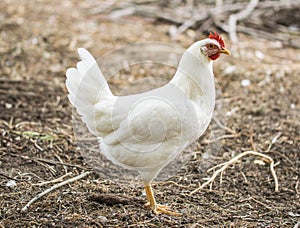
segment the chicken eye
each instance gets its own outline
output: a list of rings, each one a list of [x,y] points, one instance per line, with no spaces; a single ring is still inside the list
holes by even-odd
[[[214,45],[210,43],[209,45],[208,43],[208,48],[211,49],[215,48],[214,47]]]

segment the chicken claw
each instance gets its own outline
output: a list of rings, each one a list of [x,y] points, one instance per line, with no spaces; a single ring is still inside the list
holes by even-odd
[[[177,216],[181,216],[181,214],[176,212],[169,211],[170,207],[169,206],[157,204],[155,199],[153,193],[151,186],[149,184],[145,184],[145,187],[146,195],[148,202],[143,206],[148,207],[150,207],[154,213],[155,214],[159,214],[163,213],[165,214]]]

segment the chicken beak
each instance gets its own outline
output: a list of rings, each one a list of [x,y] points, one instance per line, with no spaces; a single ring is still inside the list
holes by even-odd
[[[229,50],[225,48],[223,48],[219,50],[219,53],[226,54],[226,55],[230,55],[231,54]]]

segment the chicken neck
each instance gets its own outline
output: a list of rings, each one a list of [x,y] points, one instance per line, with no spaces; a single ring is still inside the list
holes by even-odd
[[[183,56],[180,62],[177,70],[173,78],[170,82],[176,86],[191,100],[201,106],[204,106],[203,102],[208,106],[209,110],[213,110],[215,103],[215,91],[214,76],[212,68],[212,61],[202,58],[196,57],[192,54],[186,51]]]

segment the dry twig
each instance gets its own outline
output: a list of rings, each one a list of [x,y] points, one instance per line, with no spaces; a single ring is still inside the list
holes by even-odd
[[[226,3],[221,0],[216,0],[216,5],[192,1],[170,1],[168,5],[162,6],[161,2],[156,0],[143,2],[133,0],[128,2],[120,3],[116,1],[108,1],[100,6],[94,5],[91,10],[91,14],[99,14],[110,20],[114,20],[133,15],[142,17],[152,21],[158,20],[166,22],[173,25],[170,30],[170,36],[175,39],[182,33],[191,28],[199,33],[207,32],[216,27],[228,33],[232,42],[237,42],[237,32],[248,34],[255,37],[260,37],[282,41],[284,44],[299,47],[293,41],[290,37],[299,34],[299,29],[291,31],[290,26],[278,23],[272,16],[278,14],[281,10],[284,14],[289,9],[291,12],[299,6],[300,0],[289,0],[281,1],[267,0],[263,1],[255,0],[251,0],[248,2],[242,2]],[[242,19],[247,25],[237,25]],[[267,31],[270,26],[274,29]],[[251,23],[254,19],[256,23]],[[224,22],[228,19],[228,23]]]
[[[58,184],[53,185],[51,188],[49,188],[42,192],[37,195],[24,206],[21,210],[21,212],[26,212],[31,205],[36,201],[42,197],[50,192],[67,184],[74,182],[87,176],[91,174],[93,172],[91,171],[87,171],[77,176],[62,182]]]
[[[295,185],[295,188],[296,194],[300,194],[300,191],[298,189],[300,181],[298,180]]]
[[[248,155],[253,155],[262,157],[267,160],[270,164],[270,170],[274,179],[275,185],[275,192],[278,192],[279,187],[278,186],[278,179],[274,169],[274,161],[270,156],[254,151],[246,151],[236,156],[227,162],[217,165],[209,169],[208,172],[222,166],[220,169],[216,170],[212,176],[204,183],[199,187],[190,193],[190,194],[194,194],[196,192],[200,190],[206,186],[210,184],[210,190],[212,187],[212,185],[215,179],[220,173],[221,177],[223,173],[230,165],[232,165],[238,161],[241,158]]]
[[[0,176],[4,177],[11,180],[18,181],[25,181],[23,180],[18,180],[5,174],[1,173],[0,172]]]
[[[251,0],[247,7],[241,11],[235,14],[230,15],[228,22],[229,30],[229,35],[230,39],[233,43],[237,43],[238,41],[237,35],[236,32],[236,27],[237,21],[245,19],[250,16],[250,15],[258,4],[259,0]]]
[[[79,165],[68,163],[63,163],[56,161],[51,160],[43,158],[33,157],[25,156],[17,154],[11,153],[8,154],[15,157],[19,157],[26,160],[31,160],[38,163],[39,162],[37,161],[42,162],[55,165],[59,165],[63,166],[74,167],[84,170],[88,169],[84,167]]]
[[[223,129],[228,132],[232,134],[233,135],[238,134],[236,132],[223,124],[221,122],[218,118],[214,117],[213,118],[214,122],[222,129]]]
[[[66,174],[68,173],[68,169],[67,168],[65,164],[64,166],[64,163],[60,156],[59,155],[54,153],[55,156],[61,164],[62,164]]]
[[[263,151],[267,153],[268,151],[269,153],[271,149],[274,143],[275,144],[276,143],[278,139],[282,134],[281,132],[280,132],[276,134],[271,141],[267,149],[268,150]]]
[[[35,186],[42,186],[44,185],[56,183],[63,180],[64,178],[71,175],[73,173],[66,173],[66,174],[60,177],[50,181],[45,181],[40,183],[34,184],[31,185]]]
[[[209,143],[213,143],[220,140],[231,138],[236,138],[240,136],[240,134],[234,134],[230,135],[223,135],[213,139],[209,140],[204,140],[204,143],[209,144]]]

